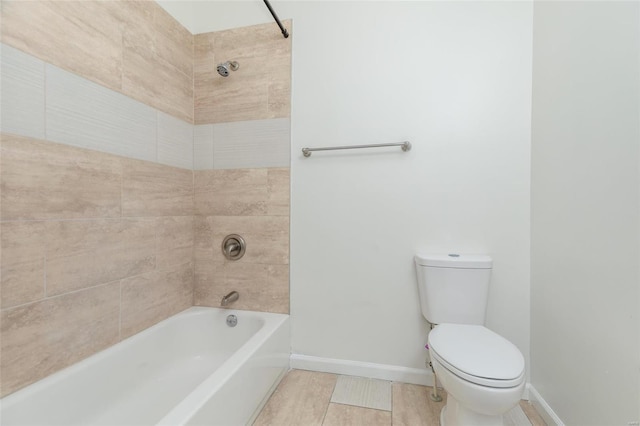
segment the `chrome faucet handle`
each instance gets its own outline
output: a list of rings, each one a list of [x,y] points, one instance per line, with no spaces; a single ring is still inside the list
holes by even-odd
[[[233,257],[240,253],[241,248],[240,244],[233,242],[229,242],[224,248],[225,252],[228,257]]]

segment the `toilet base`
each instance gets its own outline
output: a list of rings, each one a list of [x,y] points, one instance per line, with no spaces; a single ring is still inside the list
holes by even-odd
[[[475,412],[463,406],[448,394],[446,404],[442,409],[440,415],[440,426],[504,426],[504,420],[503,415],[487,415]]]

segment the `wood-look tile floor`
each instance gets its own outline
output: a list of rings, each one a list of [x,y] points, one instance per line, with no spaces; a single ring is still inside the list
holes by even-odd
[[[438,426],[440,412],[446,401],[446,396],[442,390],[443,401],[438,403],[432,401],[429,396],[431,388],[423,386],[395,382],[391,384],[391,411],[331,402],[333,393],[340,376],[334,374],[291,369],[283,379],[253,424],[255,426],[321,426],[419,426]],[[520,406],[533,426],[547,426],[529,402],[521,401]]]

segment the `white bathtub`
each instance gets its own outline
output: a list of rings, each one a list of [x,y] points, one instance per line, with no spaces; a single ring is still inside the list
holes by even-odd
[[[0,422],[3,426],[16,425],[201,425],[244,425],[251,420],[289,366],[289,315],[192,307],[134,336],[0,400]],[[226,317],[231,314],[237,315],[238,325],[233,328],[226,326]]]

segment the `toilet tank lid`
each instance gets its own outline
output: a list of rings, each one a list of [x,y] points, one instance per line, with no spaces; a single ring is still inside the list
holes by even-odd
[[[451,268],[470,269],[492,269],[492,258],[486,255],[468,254],[437,254],[419,253],[415,255],[415,261],[417,265],[433,267]]]

